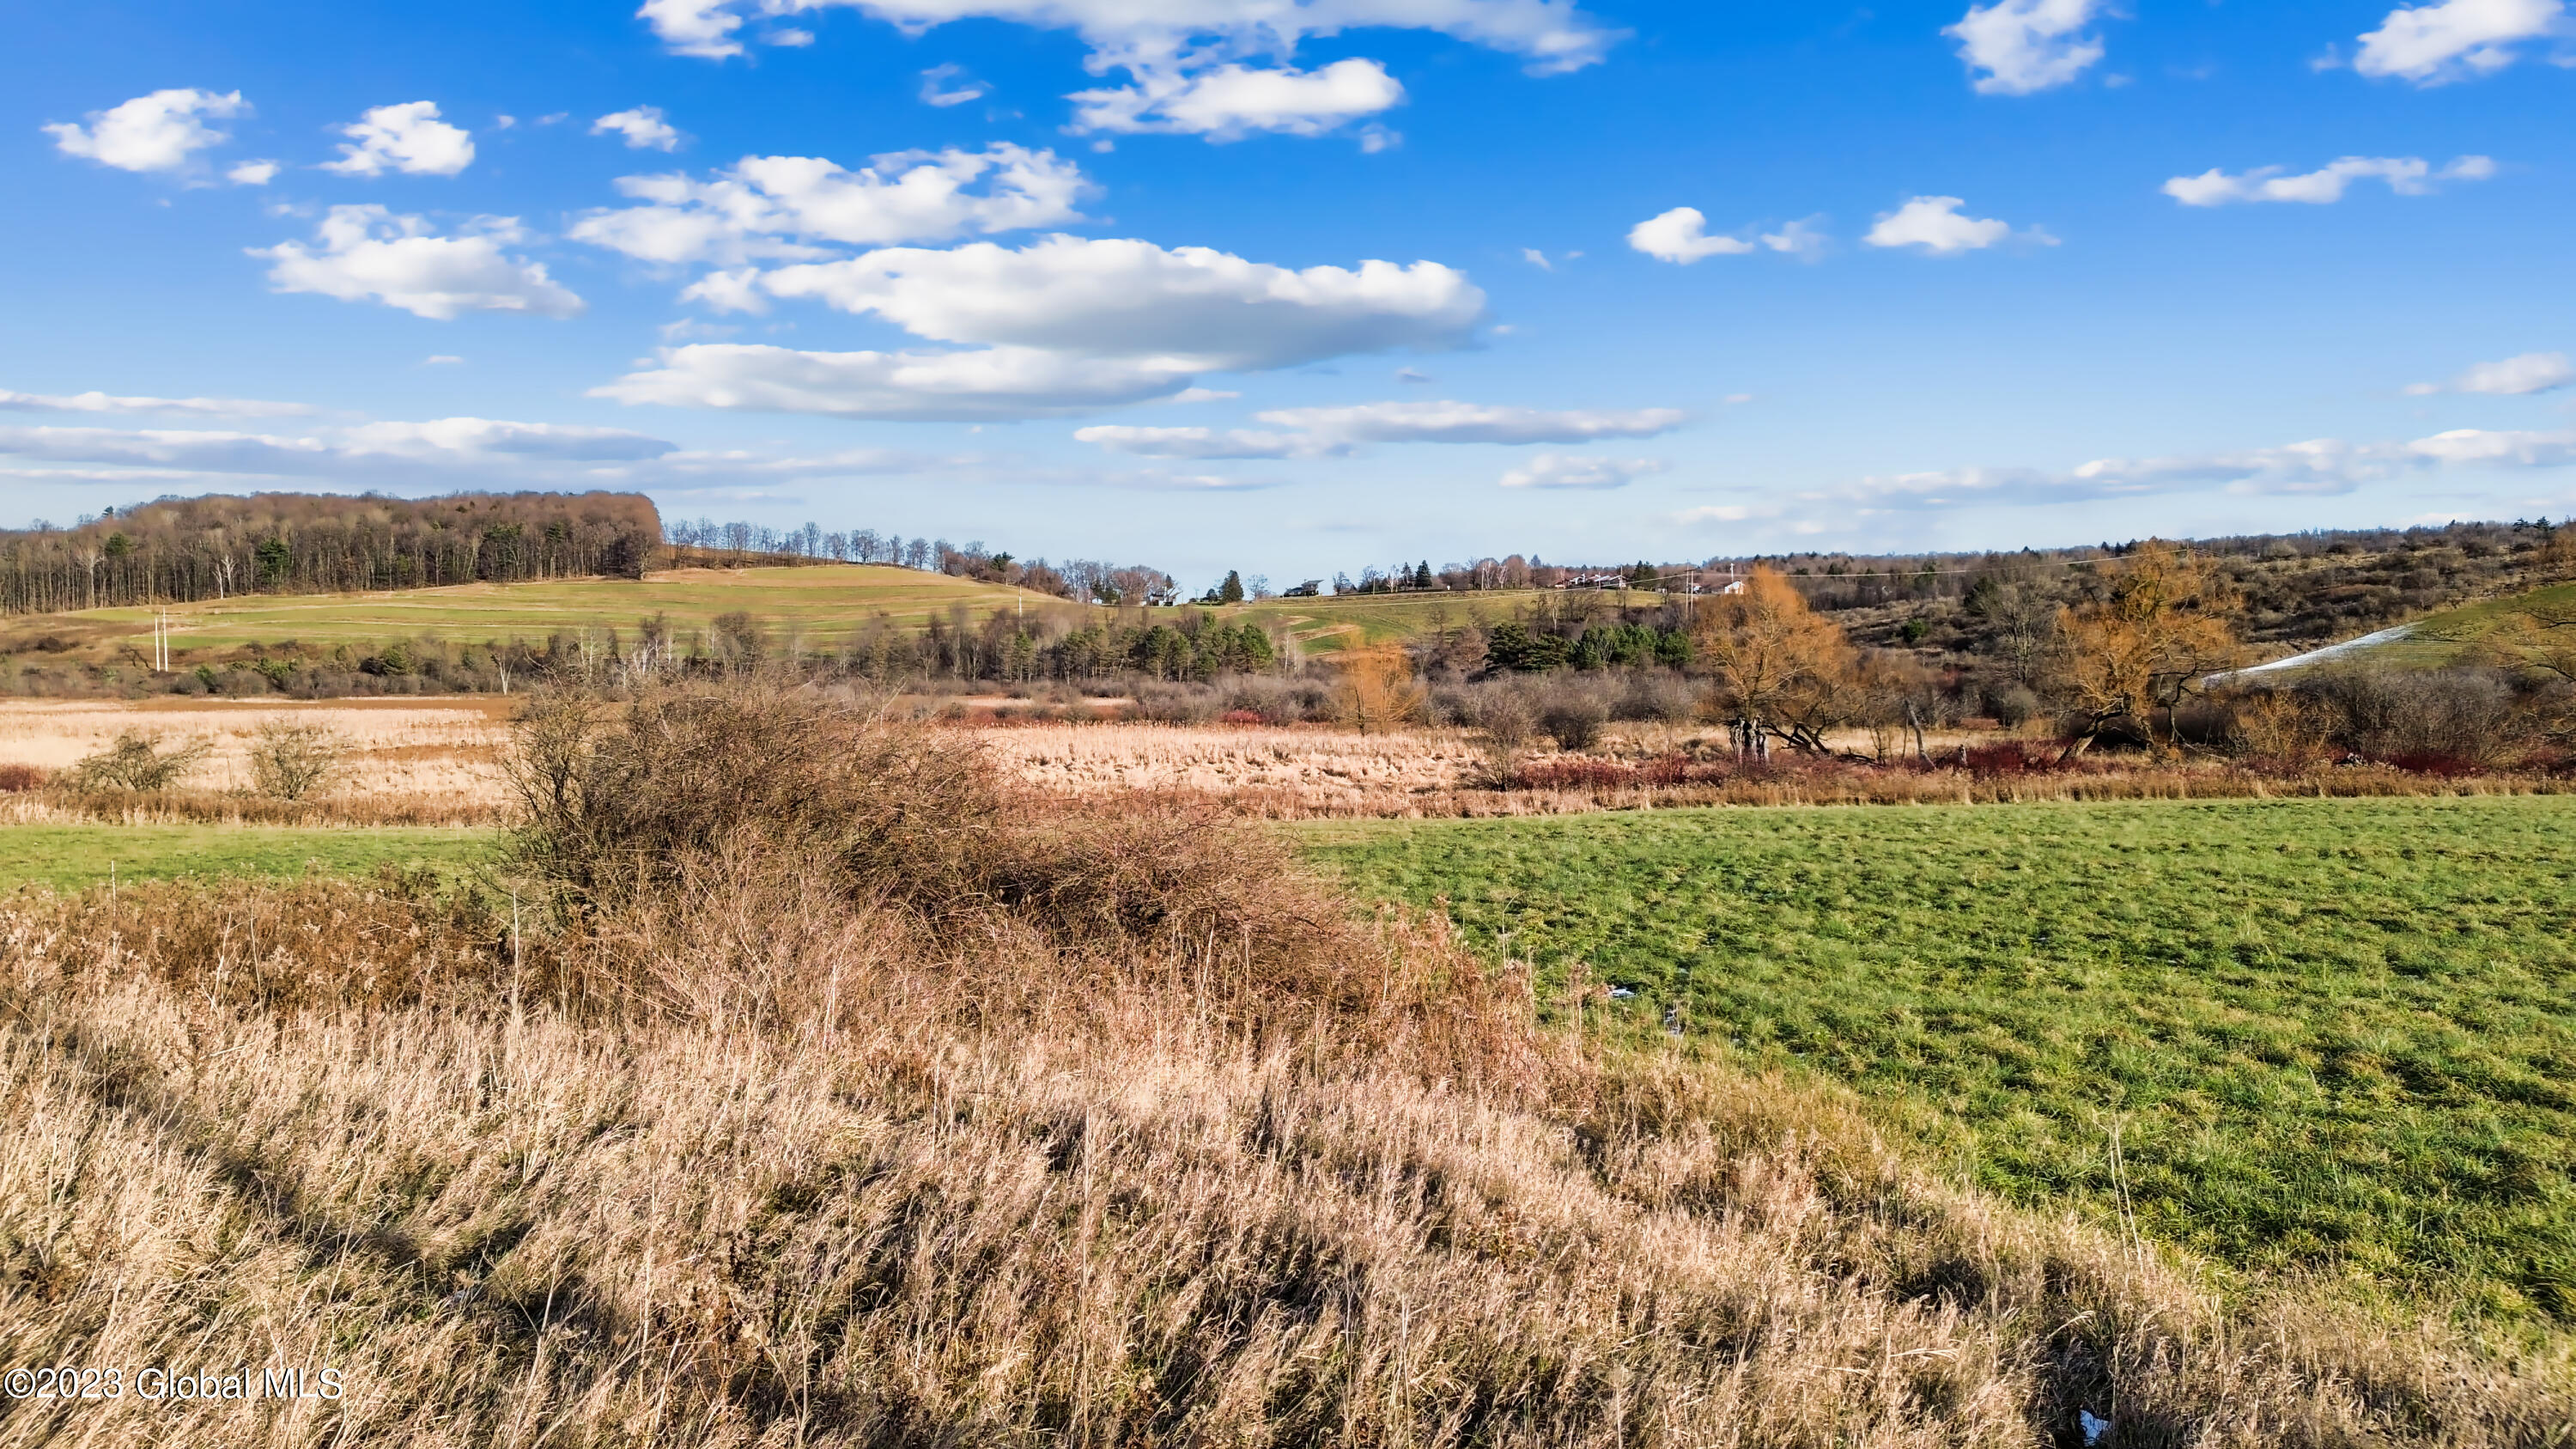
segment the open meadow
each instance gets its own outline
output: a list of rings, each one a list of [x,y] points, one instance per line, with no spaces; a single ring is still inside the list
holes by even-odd
[[[2566,1263],[2569,1024],[2564,804],[2551,799],[1599,813],[1542,821],[1252,823],[1194,800],[1185,772],[1116,786],[1118,763],[1154,753],[1108,726],[1089,786],[1030,791],[1026,772],[1066,747],[1040,727],[972,730],[858,714],[822,694],[745,683],[666,693],[632,717],[543,703],[517,736],[553,789],[513,832],[24,824],[0,828],[0,1282],[0,1350],[15,1360],[335,1364],[345,1399],[11,1406],[0,1442],[311,1443],[1822,1445],[2291,1444],[2553,1445],[2576,1413]],[[1446,902],[1453,921],[1366,901]]]
[[[1442,907],[1481,952],[1534,962],[1542,1000],[1564,1021],[1582,992],[1587,1026],[1631,1037],[1677,1031],[1697,1058],[1851,1087],[1885,1124],[1966,1180],[2027,1205],[2070,1206],[2258,1275],[2309,1272],[2504,1316],[2576,1323],[2576,899],[2576,800],[2526,798],[1692,811],[1457,823],[1334,823],[1300,827],[1299,837],[1361,894]]]
[[[659,614],[685,639],[706,630],[723,614],[747,611],[773,632],[781,648],[800,639],[810,649],[836,649],[858,630],[882,618],[889,626],[913,630],[962,610],[973,623],[1005,610],[1075,610],[1067,601],[1018,589],[893,566],[836,564],[793,567],[672,569],[654,572],[641,580],[582,578],[540,583],[486,584],[348,594],[254,594],[168,607],[174,650],[222,653],[260,647],[363,652],[391,641],[429,639],[476,645],[517,640],[539,645],[557,633],[617,630],[633,637],[638,620]],[[154,609],[124,608],[17,617],[0,626],[0,652],[26,652],[48,637],[88,655],[111,657],[124,646],[148,647]]]
[[[46,816],[0,829],[0,1354],[338,1363],[360,1388],[340,1404],[119,1406],[89,1420],[122,1442],[242,1446],[353,1442],[1722,1444],[2057,1445],[2112,1424],[2124,1443],[2547,1445],[2576,1414],[2575,1231],[2570,803],[2560,798],[1649,810],[1490,821],[1242,818],[1457,812],[1476,753],[1459,734],[1041,724],[964,728],[746,680],[656,694],[635,716],[540,696],[517,727],[484,710],[302,709],[340,728],[426,731],[487,764],[407,786],[498,809],[497,752],[512,739],[556,789],[513,831]],[[138,724],[203,737],[238,705],[13,714],[20,744],[80,729],[56,754]],[[0,1443],[46,1442],[74,1421],[44,1408],[0,1417]]]

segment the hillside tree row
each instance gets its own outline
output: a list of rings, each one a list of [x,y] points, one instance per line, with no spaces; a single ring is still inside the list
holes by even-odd
[[[471,494],[416,500],[289,493],[159,501],[85,520],[71,530],[46,527],[0,532],[0,613],[16,614],[213,600],[238,595],[373,591],[482,582],[510,583],[581,577],[640,577],[653,561],[662,529],[651,500],[632,494]]]

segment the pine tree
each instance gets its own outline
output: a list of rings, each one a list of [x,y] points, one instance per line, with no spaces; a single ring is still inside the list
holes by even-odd
[[[1229,605],[1243,603],[1245,596],[1245,591],[1238,571],[1230,569],[1218,591],[1218,599],[1220,603]]]

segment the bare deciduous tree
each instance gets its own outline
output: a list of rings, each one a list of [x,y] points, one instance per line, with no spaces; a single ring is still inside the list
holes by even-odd
[[[349,747],[344,736],[322,725],[295,725],[281,719],[263,725],[254,740],[249,757],[255,788],[259,793],[287,801],[301,800],[326,788],[341,771]]]

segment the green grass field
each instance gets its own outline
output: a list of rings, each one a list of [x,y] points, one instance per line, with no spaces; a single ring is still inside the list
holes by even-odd
[[[720,614],[747,610],[782,637],[794,629],[835,645],[879,615],[911,628],[962,607],[977,621],[1004,609],[1071,608],[1063,601],[1013,588],[886,566],[839,566],[670,571],[639,581],[588,579],[513,585],[482,584],[350,595],[258,595],[172,607],[174,649],[225,651],[292,641],[304,647],[375,646],[398,638],[435,638],[464,643],[541,641],[557,630],[616,628],[631,635],[638,619],[661,612],[682,632],[704,629]],[[104,609],[11,620],[2,649],[51,633],[74,639],[93,651],[149,636],[151,610]]]
[[[2142,1231],[2253,1270],[2320,1268],[2504,1316],[2576,1317],[2576,799],[2535,799],[1697,811],[1467,823],[1338,823],[1300,828],[1308,847],[1365,894],[1447,906],[1472,941],[1536,960],[1552,984],[1577,960],[1638,997],[1594,1010],[1645,1035],[1678,1003],[1693,1042],[1755,1067],[1822,1074],[1857,1089],[1897,1130],[1967,1177],[2026,1202],[2073,1204],[2115,1223],[2123,1178]],[[2126,1173],[2112,1168],[2116,1126]]]
[[[2373,648],[2365,653],[2369,663],[2410,668],[2443,668],[2463,661],[2474,653],[2474,641],[2510,613],[2535,608],[2562,610],[2576,609],[2576,582],[2548,587],[2523,595],[2488,601],[2433,615],[2419,622],[2409,637]]]
[[[99,884],[197,876],[295,877],[315,868],[328,873],[362,875],[385,865],[459,872],[486,856],[496,839],[492,831],[430,828],[294,828],[197,825],[22,825],[0,827],[0,894],[35,883],[66,891]]]

